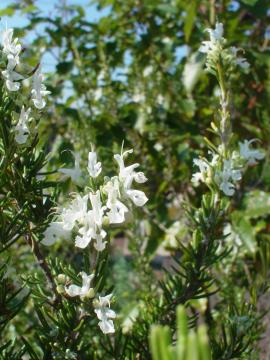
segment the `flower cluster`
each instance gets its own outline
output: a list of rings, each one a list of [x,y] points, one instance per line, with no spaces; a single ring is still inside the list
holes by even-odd
[[[7,60],[6,69],[1,71],[7,90],[11,92],[15,92],[19,90],[21,86],[21,82],[29,78],[29,76],[24,76],[17,71],[17,67],[20,63],[20,54],[22,50],[22,47],[17,38],[13,39],[13,29],[6,29],[2,35],[2,57]],[[33,83],[33,87],[31,91],[33,104],[35,108],[40,109],[44,108],[46,104],[44,97],[50,93],[42,82],[44,77],[41,73],[40,65],[34,73],[32,77]],[[25,144],[30,133],[29,127],[31,107],[26,110],[23,105],[20,115],[18,117],[19,119],[15,127],[15,141],[19,144]]]
[[[137,163],[129,166],[125,166],[124,159],[133,150],[128,150],[121,154],[113,155],[119,166],[119,175],[111,178],[105,178],[102,186],[96,190],[92,189],[83,195],[75,194],[68,206],[60,210],[57,221],[51,223],[45,232],[45,236],[42,242],[45,245],[52,245],[58,237],[66,236],[71,231],[78,233],[75,239],[75,246],[81,248],[85,248],[92,242],[94,242],[94,248],[98,251],[103,251],[106,245],[105,238],[107,234],[104,228],[106,224],[120,224],[124,222],[132,204],[139,207],[143,206],[148,200],[144,192],[133,188],[134,182],[143,183],[147,181],[144,173],[134,171],[140,165]],[[94,151],[90,151],[88,157],[88,165],[87,169],[91,179],[94,180],[99,176],[102,170],[101,162],[97,162],[97,155]],[[78,176],[82,173],[79,164],[79,158],[75,156],[75,169],[60,169],[61,172],[66,174],[77,180]]]
[[[246,59],[238,56],[240,49],[233,47],[226,48],[226,40],[223,36],[224,32],[223,23],[216,23],[215,29],[211,29],[209,28],[205,30],[209,33],[210,39],[209,41],[203,41],[199,51],[207,55],[206,64],[207,69],[211,72],[215,71],[216,64],[222,61],[224,66],[237,65],[244,69],[250,68]]]
[[[9,91],[18,91],[20,87],[20,83],[18,81],[23,79],[23,76],[19,74],[15,71],[16,66],[20,63],[19,55],[22,49],[21,45],[18,43],[18,39],[16,38],[12,41],[13,35],[13,29],[6,29],[3,33],[2,39],[3,45],[2,52],[6,55],[7,59],[7,66],[6,70],[2,71],[2,75],[6,80],[6,86]]]
[[[134,184],[148,181],[143,172],[137,172],[138,163],[127,166],[125,164],[125,159],[128,154],[132,153],[132,149],[113,156],[119,166],[119,172],[117,176],[110,177],[104,177],[103,183],[98,188],[97,184],[100,180],[100,176],[102,171],[102,165],[97,159],[97,155],[95,151],[90,151],[88,155],[88,163],[87,170],[90,177],[91,188],[86,188],[85,193],[81,194],[74,194],[70,203],[65,207],[58,211],[57,219],[49,225],[44,234],[43,245],[50,245],[54,244],[56,240],[62,237],[67,238],[74,234],[75,240],[75,246],[82,249],[92,245],[95,250],[99,252],[104,251],[107,243],[107,232],[110,225],[114,226],[125,222],[128,214],[134,206],[142,207],[148,200],[144,192],[140,190],[134,189]],[[114,332],[113,323],[111,319],[115,318],[115,313],[109,309],[111,294],[104,297],[99,297],[99,301],[96,305],[96,315],[100,321],[99,326],[104,333],[109,333]],[[81,273],[83,281],[82,288],[74,284],[64,288],[68,296],[78,296],[82,299],[94,296],[94,290],[89,287],[94,276]],[[77,182],[82,173],[79,156],[75,153],[75,165],[74,169],[60,169],[62,173],[69,176]]]
[[[230,196],[234,195],[236,182],[242,179],[242,173],[244,170],[246,165],[255,165],[257,161],[263,159],[265,155],[260,149],[251,149],[250,144],[257,140],[254,139],[249,141],[247,140],[239,143],[239,151],[234,151],[231,156],[231,158],[226,159],[220,154],[212,154],[212,160],[210,161],[203,159],[193,159],[194,165],[199,166],[199,171],[193,174],[192,181],[196,184],[203,182],[210,186],[212,185],[218,187],[225,195]]]

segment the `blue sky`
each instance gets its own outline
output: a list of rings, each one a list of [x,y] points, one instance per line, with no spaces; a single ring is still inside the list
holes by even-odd
[[[93,21],[97,21],[102,15],[108,11],[103,11],[101,12],[97,10],[95,5],[88,5],[92,2],[89,0],[72,0],[67,2],[73,5],[79,5],[83,7],[85,6],[87,10],[87,17]],[[60,1],[58,0],[37,0],[35,3],[37,7],[41,10],[46,14],[52,13],[55,6],[55,5],[59,5]],[[19,27],[24,25],[28,22],[23,17],[18,15],[11,17],[8,18],[9,26],[11,27],[15,27],[15,26]],[[9,0],[0,0],[0,10],[6,9],[5,8],[9,5],[11,4],[15,1]]]
[[[96,5],[91,5],[91,0],[67,0],[66,3],[74,5],[79,5],[85,8],[87,17],[89,21],[96,22],[103,16],[105,16],[109,13],[110,9],[108,8],[104,9],[101,11],[97,10]],[[15,15],[10,17],[4,15],[0,24],[0,30],[4,29],[7,21],[8,27],[23,27],[29,23],[26,16],[17,12]],[[51,14],[53,15],[55,6],[61,6],[61,0],[35,0],[35,5],[42,11],[43,15],[49,16]],[[45,53],[42,59],[42,66],[44,73],[54,71],[56,63],[54,58],[49,53]],[[186,46],[181,46],[176,52],[177,62],[181,60],[183,56],[188,52]],[[15,1],[9,0],[0,0],[0,10],[2,10],[13,3]],[[31,43],[32,39],[31,32],[24,40],[24,44],[26,45]],[[42,34],[43,28],[41,24],[37,30]],[[127,55],[127,64],[129,60]]]
[[[99,20],[104,15],[108,14],[108,8],[101,11],[97,10],[96,5],[91,5],[91,0],[70,0],[66,3],[74,5],[79,5],[85,7],[88,20],[95,22]],[[6,21],[9,28],[20,27],[25,27],[28,23],[26,16],[17,13],[12,16],[3,16],[0,25],[1,30],[5,27]],[[62,2],[58,0],[36,0],[35,5],[42,11],[42,15],[47,15],[53,14],[55,6]],[[42,60],[43,72],[53,71],[55,67],[55,61],[53,57],[49,54],[45,54]],[[11,0],[0,0],[0,10],[4,10],[8,6],[15,2]],[[25,40],[24,38],[25,43],[31,42],[31,34],[29,34]],[[42,32],[42,26],[40,26],[38,31]]]

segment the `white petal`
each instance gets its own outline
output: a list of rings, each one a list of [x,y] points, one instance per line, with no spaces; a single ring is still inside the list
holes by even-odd
[[[135,181],[138,183],[144,183],[148,180],[145,176],[143,172],[139,172],[135,174],[134,177]]]
[[[69,287],[65,287],[65,290],[67,294],[71,297],[73,297],[81,295],[81,288],[79,286],[75,285],[70,285]]]
[[[106,240],[104,243],[102,240],[102,238],[98,238],[96,241],[96,243],[94,245],[95,249],[100,252],[104,250],[106,246],[106,242],[107,244]]]
[[[106,315],[107,317],[112,319],[116,317],[116,313],[111,309],[106,309]]]
[[[136,206],[142,207],[148,200],[144,192],[137,190],[127,190],[127,192],[126,192],[128,196],[133,202]]]
[[[63,223],[61,222],[52,222],[45,231],[44,234],[44,239],[40,242],[44,245],[49,246],[53,244],[60,238],[69,236],[69,232],[64,229],[63,228]]]
[[[235,192],[234,185],[232,183],[228,182],[222,182],[220,185],[220,189],[228,196],[232,196]]]
[[[75,246],[83,249],[87,247],[91,240],[91,237],[87,235],[82,235],[84,236],[76,236],[75,241]]]
[[[112,320],[106,320],[108,321],[103,321],[99,322],[99,326],[101,330],[104,334],[114,333],[115,332],[114,325]]]
[[[97,156],[96,152],[89,152],[88,157],[88,169],[87,167],[90,176],[94,178],[98,177],[102,170],[101,162],[97,162]]]

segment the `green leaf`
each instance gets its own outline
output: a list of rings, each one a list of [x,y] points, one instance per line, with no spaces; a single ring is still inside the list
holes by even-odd
[[[176,7],[171,5],[171,4],[166,3],[168,4],[161,4],[157,6],[157,9],[162,12],[162,13],[168,15],[166,14],[170,14],[175,15],[177,11]],[[152,4],[151,5],[152,7]]]
[[[211,355],[209,346],[208,342],[207,329],[205,325],[203,324],[199,326],[198,331],[198,335],[197,333],[198,339],[198,343],[200,355],[200,359],[203,360],[209,360],[211,359]]]
[[[23,337],[22,336],[22,341],[23,341],[26,348],[31,359],[34,360],[38,360],[39,358],[38,356],[32,347],[27,340]]]
[[[150,344],[151,350],[153,357],[154,360],[171,360],[171,352],[169,351],[170,341],[170,331],[168,327],[166,326],[163,327],[159,325],[156,325],[152,327],[150,335]]]
[[[250,6],[254,6],[258,1],[259,0],[242,0],[243,3]]]
[[[185,41],[188,42],[189,42],[190,36],[195,22],[197,6],[197,2],[196,0],[192,0],[190,4],[188,6],[186,15],[184,23],[184,27]]]
[[[73,66],[73,62],[71,61],[66,61],[64,62],[60,62],[56,67],[58,73],[62,75],[65,74],[69,73],[72,70]]]
[[[21,10],[21,14],[25,14],[36,11],[39,9],[34,5],[30,5],[25,7]]]
[[[181,305],[180,304],[177,308],[177,339],[176,348],[177,356],[177,360],[185,360],[186,346],[188,331],[188,322],[185,307]]]
[[[199,360],[198,345],[197,340],[197,336],[194,330],[190,330],[190,331],[187,338],[187,355],[186,360]]]
[[[15,9],[8,7],[10,8],[7,8],[0,10],[0,16],[10,16],[14,15]]]

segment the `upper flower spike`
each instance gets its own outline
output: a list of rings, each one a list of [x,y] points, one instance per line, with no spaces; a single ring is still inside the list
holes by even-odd
[[[236,47],[226,47],[226,39],[223,37],[224,33],[224,28],[222,23],[216,23],[215,29],[211,29],[209,28],[205,30],[209,33],[210,37],[210,41],[203,41],[201,47],[199,48],[199,52],[207,54],[206,65],[207,69],[210,70],[215,71],[215,68],[218,62],[222,61],[228,66],[234,66],[239,65],[241,68],[246,69],[250,66],[249,65],[246,59],[242,57],[238,57],[237,55],[239,51]]]
[[[2,35],[3,51],[4,53],[8,55],[11,54],[15,57],[18,56],[22,48],[21,44],[19,43],[18,42],[18,38],[12,39],[14,30],[11,28],[3,31]]]
[[[2,71],[2,75],[6,80],[6,86],[9,91],[18,91],[20,87],[20,83],[17,81],[25,79],[24,77],[15,71],[16,66],[20,63],[19,56],[22,48],[20,44],[18,43],[18,39],[16,38],[12,41],[13,35],[13,29],[7,29],[2,33],[3,52],[7,57],[8,62],[6,70]]]

